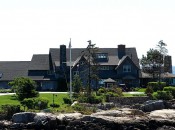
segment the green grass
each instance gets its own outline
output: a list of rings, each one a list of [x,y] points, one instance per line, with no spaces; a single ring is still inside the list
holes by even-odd
[[[16,98],[16,96],[14,95],[2,95],[4,96],[0,96],[0,105],[10,104],[19,105],[20,103]]]
[[[140,92],[145,92],[146,88],[141,88],[137,91]]]
[[[64,104],[63,98],[65,97],[69,97],[69,95],[67,94],[60,93],[62,94],[54,94],[54,103],[56,103],[60,105],[60,107],[58,108],[54,108],[55,111],[59,111],[63,112],[66,111],[70,111],[71,113],[72,109],[70,106],[71,105]],[[7,104],[16,105],[20,105],[20,102],[17,100],[15,95],[2,95],[4,96],[0,96],[0,106],[3,105]],[[43,93],[38,96],[43,97],[44,97],[48,99],[49,101],[48,108],[51,109],[53,108],[49,107],[51,106],[49,105],[53,103],[53,94],[49,93]],[[21,107],[22,109],[24,108],[22,107]]]

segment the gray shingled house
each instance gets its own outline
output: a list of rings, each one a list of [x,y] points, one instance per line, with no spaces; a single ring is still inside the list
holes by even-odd
[[[37,82],[39,90],[46,90],[50,89],[50,90],[59,88],[63,84],[60,84],[59,80],[63,78],[66,83],[69,83],[70,79],[69,72],[70,65],[72,66],[72,76],[79,74],[82,79],[84,85],[88,84],[85,80],[85,71],[86,67],[83,67],[86,61],[86,57],[82,57],[82,53],[86,48],[71,48],[72,54],[72,63],[70,64],[69,61],[70,57],[69,53],[69,49],[64,45],[60,45],[60,48],[50,48],[49,54],[34,54],[31,61],[12,61],[8,62],[2,61],[0,63],[0,88],[8,88],[8,82],[14,80],[15,77],[29,77]],[[139,85],[140,71],[139,60],[137,55],[136,48],[125,48],[125,45],[118,45],[118,48],[99,48],[96,56],[98,59],[99,68],[98,73],[99,78],[98,82],[92,80],[91,85],[94,88],[96,83],[98,87],[105,86],[104,81],[109,78],[116,81],[116,85],[124,84],[128,87],[138,87]]]

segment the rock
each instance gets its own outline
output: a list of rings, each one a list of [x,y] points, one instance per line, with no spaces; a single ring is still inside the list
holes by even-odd
[[[106,102],[108,103],[98,104],[97,107],[98,109],[107,110],[108,110],[115,107],[115,104],[112,102]]]
[[[44,127],[46,130],[46,128],[49,129],[56,128],[57,122],[57,117],[54,115],[50,113],[37,113],[35,117],[34,118],[35,125],[39,127]]]
[[[10,125],[11,127],[12,123],[11,121],[3,120],[4,121],[0,121],[0,130],[7,128],[9,128]]]
[[[64,114],[59,114],[57,117],[57,119],[61,121],[66,120],[73,120],[80,119],[83,115],[80,113],[68,113]]]
[[[158,130],[175,130],[175,127],[169,126],[164,126],[162,127],[156,129]]]
[[[12,116],[12,119],[13,123],[27,123],[35,121],[34,120],[35,115],[36,117],[36,113],[30,112],[24,112],[20,113],[17,113]]]
[[[75,105],[78,104],[78,101],[75,101],[70,105],[73,106]]]
[[[175,110],[173,109],[165,109],[161,110],[158,110],[152,111],[149,115],[150,118],[157,118],[170,120],[175,119]]]
[[[124,109],[116,110],[110,110],[94,113],[90,115],[95,116],[107,116],[118,117],[122,117],[131,115],[135,116],[137,116],[135,115],[144,116],[144,113],[140,110],[136,109],[122,108]]]
[[[161,100],[156,101],[158,100],[150,100],[148,101],[147,101],[142,105],[140,109],[145,112],[150,112],[156,110],[165,109],[165,106],[163,101]]]

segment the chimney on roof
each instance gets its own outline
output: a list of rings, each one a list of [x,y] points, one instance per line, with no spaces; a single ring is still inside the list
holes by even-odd
[[[118,45],[118,56],[120,60],[123,56],[125,56],[126,55],[125,50],[125,45],[120,45],[122,44]]]
[[[168,56],[168,55],[164,57],[164,72],[167,72],[172,73],[172,60],[171,56]]]
[[[60,45],[60,67],[63,67],[66,66],[66,45]],[[63,69],[64,68],[62,68],[62,69]]]

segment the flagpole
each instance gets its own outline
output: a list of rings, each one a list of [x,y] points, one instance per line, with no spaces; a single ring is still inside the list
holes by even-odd
[[[71,37],[70,40],[69,44],[70,58],[70,98],[72,102],[72,69],[71,64],[72,66],[72,62],[71,59],[72,61],[71,56]]]

